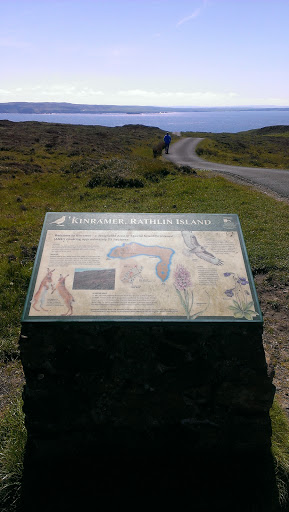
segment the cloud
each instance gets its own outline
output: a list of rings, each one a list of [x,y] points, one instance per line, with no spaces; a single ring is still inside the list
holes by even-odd
[[[121,90],[116,93],[118,97],[123,98],[123,101],[130,102],[134,102],[134,104],[149,104],[149,102],[156,104],[169,106],[170,105],[179,106],[183,105],[202,106],[219,106],[228,104],[231,104],[233,100],[239,96],[236,92],[230,91],[225,91],[224,93],[220,93],[211,91],[159,91],[136,89],[130,90]]]
[[[19,87],[8,89],[0,89],[0,101],[7,101],[4,97],[9,95],[9,101],[64,101],[88,103],[97,103],[98,99],[102,99],[105,95],[104,91],[96,89],[92,87],[72,84],[56,84],[52,85],[42,84],[37,84],[30,87]]]
[[[44,96],[55,97],[62,97],[60,98],[66,97],[85,98],[99,96],[103,96],[104,92],[100,90],[95,90],[92,88],[87,86],[83,87],[78,87],[73,85],[69,85],[63,84],[65,85],[55,85],[41,89],[37,86],[37,90],[42,92],[40,94]]]
[[[289,105],[289,97],[280,98],[276,97],[246,97],[241,94],[234,91],[215,92],[211,90],[205,91],[161,91],[137,89],[120,90],[113,96],[120,98],[118,103],[138,105],[150,105],[182,107],[182,106],[203,107],[240,106],[254,105],[257,106],[271,105],[276,107]]]
[[[201,8],[197,8],[192,14],[184,18],[178,22],[176,26],[178,27],[183,24],[199,16],[202,10]]]
[[[20,86],[10,86],[2,84],[0,91],[0,102],[15,101],[65,101],[73,103],[96,104],[145,105],[155,105],[165,107],[171,106],[176,107],[188,106],[195,107],[249,106],[250,105],[263,106],[267,105],[276,106],[289,106],[289,97],[258,97],[254,96],[248,97],[234,91],[229,90],[220,92],[211,90],[204,91],[184,91],[144,89],[139,88],[131,89],[115,90],[113,86],[100,89],[98,89],[96,84],[86,85],[88,82],[77,83],[77,82],[52,84],[36,83],[29,85],[27,83]]]
[[[129,97],[139,97],[154,98],[169,97],[173,94],[169,92],[160,92],[150,91],[139,89],[135,89],[131,90],[122,90],[117,92],[118,96]]]
[[[209,4],[209,0],[203,0],[202,2],[202,6],[196,9],[195,10],[193,13],[186,17],[185,17],[179,21],[176,25],[176,27],[178,27],[187,22],[198,17],[201,13]]]
[[[161,99],[164,98],[179,99],[181,98],[189,100],[198,99],[210,99],[223,98],[230,97],[230,98],[238,96],[238,94],[234,92],[221,93],[215,93],[211,91],[202,92],[198,91],[194,92],[172,91],[150,91],[139,89],[135,89],[131,90],[122,90],[117,93],[119,96],[128,97],[137,97]]]

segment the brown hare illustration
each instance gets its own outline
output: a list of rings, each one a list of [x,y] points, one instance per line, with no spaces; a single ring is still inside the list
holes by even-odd
[[[65,285],[65,280],[69,275],[69,274],[63,277],[61,273],[60,276],[56,285],[53,289],[52,294],[56,289],[60,296],[63,300],[67,308],[67,312],[62,314],[61,316],[70,316],[73,314],[73,310],[72,303],[73,302],[75,301],[73,296],[71,294],[67,289]]]
[[[55,269],[51,270],[48,267],[47,272],[45,276],[42,280],[39,287],[32,300],[32,306],[36,311],[40,311],[41,310],[36,307],[39,301],[40,305],[40,308],[44,311],[48,311],[48,310],[44,308],[45,297],[48,290],[50,286],[53,287],[52,282],[52,273],[53,273]]]

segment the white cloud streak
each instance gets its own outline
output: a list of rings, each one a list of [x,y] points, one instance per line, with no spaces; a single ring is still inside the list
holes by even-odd
[[[189,92],[181,91],[160,91],[136,89],[129,90],[119,90],[115,95],[123,104],[170,106],[170,105],[177,106],[187,105],[196,106],[219,106],[237,104],[237,98],[239,101],[239,94],[233,91],[216,92],[212,91],[193,91]]]
[[[209,0],[203,0],[202,2],[202,6],[196,9],[195,10],[193,13],[186,17],[185,17],[179,21],[176,25],[176,27],[178,27],[185,23],[198,17],[207,6],[209,4]]]
[[[162,99],[168,98],[169,99],[175,99],[196,100],[200,101],[205,100],[210,100],[226,98],[231,98],[239,96],[234,92],[229,92],[221,94],[215,93],[211,91],[203,92],[185,92],[177,91],[179,92],[166,91],[158,92],[154,91],[150,91],[138,89],[131,90],[124,90],[118,91],[117,95],[123,97],[145,98]]]
[[[8,100],[5,98],[9,96],[9,101],[69,101],[73,103],[81,101],[81,102],[96,103],[102,100],[105,95],[104,91],[95,89],[91,87],[83,86],[84,87],[67,84],[43,85],[36,85],[29,87],[20,87],[8,89],[0,89],[0,102],[4,102]]]
[[[176,26],[178,27],[187,22],[198,17],[200,14],[202,10],[201,8],[198,8],[190,15],[182,19],[178,22]]]
[[[0,102],[13,101],[67,101],[73,103],[102,104],[137,105],[154,105],[166,107],[172,106],[177,107],[187,106],[198,107],[238,106],[259,105],[285,106],[289,104],[289,97],[244,97],[239,93],[232,91],[217,92],[212,90],[204,91],[178,91],[162,90],[162,91],[139,89],[115,90],[99,89],[81,84],[77,84],[61,83],[53,85],[37,83],[30,87],[23,85],[22,87],[0,88]]]
[[[104,92],[100,90],[94,90],[93,88],[85,86],[83,87],[79,87],[72,85],[63,84],[56,85],[58,84],[42,88],[39,86],[34,87],[43,95],[57,96],[61,95],[62,96],[75,96],[79,97],[84,96],[103,96]]]

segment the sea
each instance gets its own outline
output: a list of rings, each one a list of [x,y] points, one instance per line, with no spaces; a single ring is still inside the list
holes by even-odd
[[[235,133],[269,126],[284,125],[289,125],[289,107],[288,110],[233,110],[181,112],[138,114],[116,114],[112,113],[94,114],[62,114],[58,113],[44,114],[14,114],[0,113],[0,120],[6,119],[14,122],[29,121],[37,121],[42,122],[87,125],[97,125],[109,127],[123,126],[129,124],[138,124],[156,127],[171,132],[191,131],[220,133],[224,132]]]

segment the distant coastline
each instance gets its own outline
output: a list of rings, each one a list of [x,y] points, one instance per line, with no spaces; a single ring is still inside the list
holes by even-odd
[[[5,122],[33,122],[51,124],[90,125],[98,126],[115,127],[127,125],[140,125],[153,127],[157,127],[165,131],[176,132],[192,132],[197,133],[211,132],[216,133],[225,132],[234,133],[271,126],[289,125],[289,108],[285,110],[266,110],[262,109],[258,110],[216,110],[180,111],[164,112],[163,108],[160,112],[134,113],[118,112],[120,113],[109,112],[89,113],[85,112],[67,113],[15,113],[11,112],[7,113],[0,113],[0,123]]]
[[[164,107],[152,106],[98,105],[77,104],[62,102],[10,102],[6,103],[0,103],[0,113],[21,114],[106,114],[110,113],[117,114],[143,114],[158,113],[205,112],[248,111],[289,111],[289,106],[285,107],[262,106],[248,106],[242,107],[238,106],[232,107]]]

